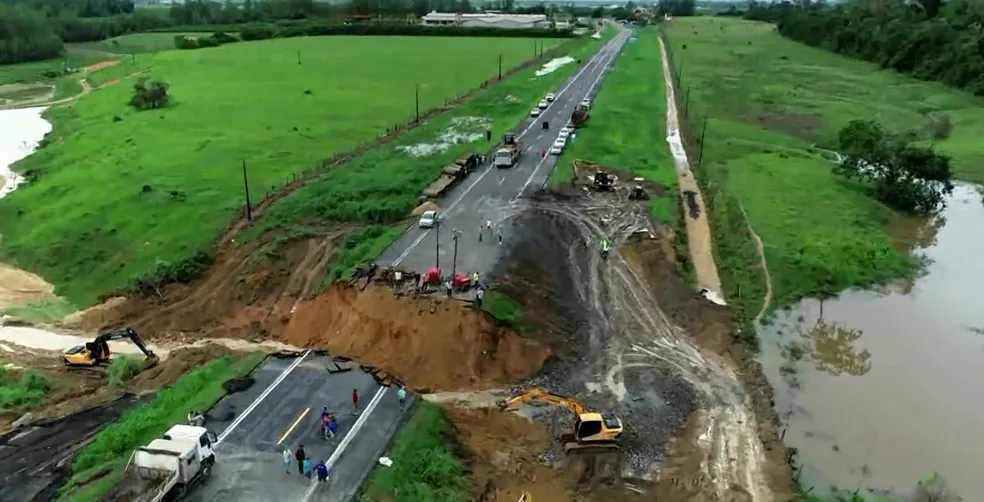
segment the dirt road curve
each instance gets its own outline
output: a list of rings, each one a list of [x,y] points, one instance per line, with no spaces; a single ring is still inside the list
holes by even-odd
[[[587,307],[580,331],[587,331],[586,357],[559,377],[547,376],[542,384],[583,395],[583,385],[593,392],[588,402],[601,409],[615,409],[627,423],[625,443],[633,476],[641,477],[662,454],[660,442],[680,426],[693,407],[701,430],[697,446],[703,450],[702,472],[712,485],[703,489],[715,492],[723,501],[738,486],[756,501],[773,500],[763,469],[766,460],[749,399],[731,364],[715,356],[706,356],[687,333],[675,326],[649,292],[646,281],[617,253],[604,260],[593,244],[606,235],[619,250],[634,234],[655,235],[646,204],[628,204],[618,195],[591,193],[574,200],[540,202],[532,219],[547,220],[553,231],[537,227],[540,238],[572,243],[569,248],[570,278],[580,304]]]
[[[706,215],[706,208],[698,185],[690,169],[687,154],[682,144],[672,75],[664,43],[661,37],[659,40],[667,99],[666,138],[673,156],[686,218],[686,226],[688,237],[688,247],[700,287],[716,293],[719,298],[723,299],[721,284],[713,255],[712,237]]]

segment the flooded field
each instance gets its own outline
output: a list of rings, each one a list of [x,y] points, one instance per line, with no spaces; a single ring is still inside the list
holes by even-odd
[[[984,452],[981,424],[984,419],[984,302],[977,290],[984,282],[984,206],[976,188],[962,184],[955,189],[944,218],[911,233],[915,250],[932,260],[926,275],[909,284],[896,285],[883,292],[849,291],[825,302],[804,301],[761,330],[763,367],[776,389],[777,409],[787,425],[786,443],[799,449],[804,483],[822,492],[834,486],[896,496],[910,492],[914,484],[936,470],[945,478],[950,489],[968,500],[981,500],[984,484],[977,461]]]

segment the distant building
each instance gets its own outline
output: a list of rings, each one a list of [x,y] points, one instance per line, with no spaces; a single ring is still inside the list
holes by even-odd
[[[512,14],[490,13],[442,13],[434,11],[422,17],[420,22],[424,25],[438,26],[445,25],[452,25],[468,27],[489,27],[507,29],[542,28],[550,28],[550,23],[546,15],[538,14]]]

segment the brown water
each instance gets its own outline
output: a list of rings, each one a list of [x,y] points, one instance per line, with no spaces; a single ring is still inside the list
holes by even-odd
[[[786,443],[799,449],[804,482],[826,492],[833,485],[846,489],[869,488],[907,494],[916,482],[935,470],[942,474],[951,489],[969,501],[984,500],[984,401],[984,298],[979,292],[984,282],[984,206],[975,187],[964,185],[956,188],[945,212],[945,225],[936,224],[913,234],[916,250],[932,260],[924,277],[884,292],[849,291],[825,302],[805,301],[759,330],[763,345],[762,363],[777,392],[777,408],[787,425]]]

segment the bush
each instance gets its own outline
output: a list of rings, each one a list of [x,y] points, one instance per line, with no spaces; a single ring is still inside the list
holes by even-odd
[[[134,377],[142,371],[143,367],[143,363],[135,358],[126,356],[117,356],[112,359],[107,370],[108,381],[111,386],[118,387],[123,387]]]
[[[217,31],[208,37],[192,37],[185,35],[177,35],[174,37],[175,43],[175,47],[180,50],[189,50],[212,47],[217,47],[224,44],[236,42],[240,39],[221,31]]]
[[[13,378],[8,370],[0,367],[0,409],[7,409],[19,407],[33,407],[44,401],[45,397],[52,387],[50,380],[42,373],[35,371],[28,371],[19,378]]]
[[[243,41],[252,41],[270,39],[275,37],[276,31],[272,25],[256,25],[247,27],[239,33]]]
[[[151,270],[132,279],[123,293],[146,295],[154,294],[158,296],[162,295],[161,289],[168,284],[175,283],[187,284],[197,278],[209,268],[215,260],[210,252],[201,251],[190,257],[176,262],[159,260]]]

